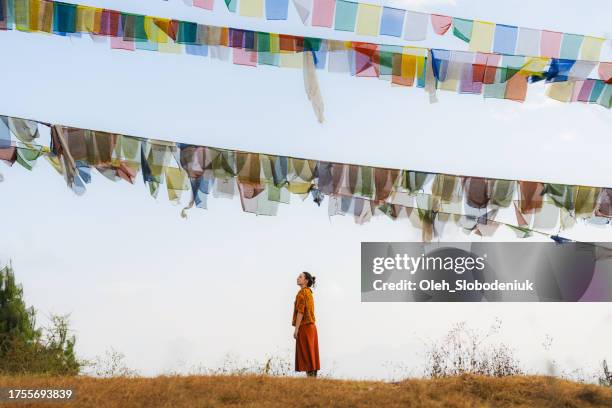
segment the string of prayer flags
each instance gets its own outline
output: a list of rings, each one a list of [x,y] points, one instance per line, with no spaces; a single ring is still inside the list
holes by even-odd
[[[316,69],[362,77],[375,77],[399,86],[415,86],[425,90],[431,102],[436,101],[436,89],[469,94],[481,94],[486,98],[499,98],[522,102],[526,97],[528,84],[540,81],[549,83],[566,82],[571,84],[557,85],[548,90],[548,96],[559,101],[597,104],[609,109],[612,75],[612,63],[559,58],[563,51],[564,56],[576,53],[580,43],[580,54],[589,54],[603,42],[564,36],[560,33],[536,31],[490,23],[452,18],[453,33],[466,39],[477,51],[453,51],[350,41],[342,41],[212,26],[189,22],[45,0],[21,0],[4,4],[8,10],[0,16],[0,27],[28,32],[46,32],[62,35],[88,34],[92,39],[110,37],[110,48],[134,51],[139,50],[187,54],[232,62],[238,65],[253,67],[261,65],[306,69],[301,53],[310,52]],[[358,24],[362,33],[374,32],[374,28],[399,35],[400,21],[404,22],[402,36],[413,39],[422,37],[431,22],[430,15],[382,7],[367,7],[359,2],[335,2],[334,26],[353,31]],[[510,51],[516,42],[516,50],[528,46],[526,39],[542,38],[543,52],[557,57],[530,57],[508,54],[491,54],[490,51]],[[239,4],[243,14],[263,13],[264,0],[250,0]],[[437,16],[433,19],[439,33],[447,29],[448,17]],[[332,2],[314,1],[302,3],[310,15],[311,6],[329,7]],[[37,23],[32,26],[29,16],[31,10],[38,11]],[[314,109],[318,119],[322,117],[322,102]],[[327,14],[320,24],[331,23]],[[305,77],[312,78],[314,71]]]
[[[317,27],[326,27],[341,31],[350,31],[361,35],[380,36],[402,37],[408,41],[421,41],[427,39],[429,24],[436,35],[443,35],[452,30],[454,36],[469,44],[468,50],[486,52],[491,51],[502,54],[514,54],[533,57],[545,57],[599,61],[605,42],[612,44],[611,39],[576,34],[479,21],[463,18],[421,12],[358,1],[342,0],[292,0],[294,7],[302,22]],[[271,20],[288,20],[288,0],[264,0],[243,0],[224,0],[230,12],[240,11],[240,15],[249,17],[264,18]],[[20,5],[15,14],[19,27],[22,27],[27,8],[27,0],[14,0]],[[212,10],[214,0],[183,0],[203,9]],[[70,12],[69,8],[65,10],[62,8],[61,12]]]
[[[157,197],[162,186],[166,188],[169,201],[179,205],[185,193],[190,192],[189,204],[180,212],[183,217],[191,207],[207,208],[208,197],[239,197],[244,211],[260,215],[277,215],[280,203],[288,204],[292,195],[298,195],[303,199],[310,195],[318,206],[327,198],[329,215],[352,214],[358,224],[363,224],[376,215],[385,215],[394,220],[409,219],[411,224],[421,228],[423,241],[440,236],[446,223],[452,221],[466,233],[490,236],[502,225],[510,226],[521,238],[537,233],[557,236],[560,230],[568,229],[579,222],[598,227],[612,223],[612,188],[494,179],[364,166],[215,148],[71,127],[4,116],[0,118],[0,159],[10,166],[16,162],[28,170],[33,168],[37,159],[44,156],[77,195],[83,194],[92,180],[92,168],[111,181],[124,180],[134,185],[139,172],[153,197]],[[39,137],[41,127],[50,131],[51,145],[47,147],[30,143]]]

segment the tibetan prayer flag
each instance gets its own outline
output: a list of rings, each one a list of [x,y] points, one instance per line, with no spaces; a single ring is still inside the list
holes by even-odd
[[[472,37],[473,25],[473,20],[470,20],[453,17],[453,35],[458,38],[465,42],[470,43]]]
[[[524,102],[526,97],[528,84],[527,77],[519,74],[515,74],[508,80],[506,84],[505,95],[505,99],[513,100],[515,101]]]
[[[599,65],[598,73],[601,80],[608,84],[612,83],[612,62],[601,62]]]
[[[159,29],[159,28],[155,23],[155,19],[149,16],[145,16],[145,31],[149,40],[153,43],[164,43],[168,41],[168,38],[163,31]]]
[[[313,7],[312,26],[327,27],[332,28],[334,13],[336,2],[335,0],[313,0],[314,2]]]
[[[381,6],[362,3],[358,3],[358,11],[356,33],[360,35],[364,35],[375,36],[379,33],[381,17]]]
[[[181,21],[179,23],[177,38],[176,42],[184,44],[197,44],[197,31],[198,27],[196,23]]]
[[[259,17],[259,18],[263,17],[263,0],[240,0],[240,15],[246,17]]]
[[[562,33],[545,30],[542,30],[541,37],[541,47],[540,51],[542,57],[543,56],[554,58],[559,58],[562,37]]]
[[[574,60],[578,59],[578,57],[584,37],[583,35],[569,34],[565,33],[563,35],[560,52],[560,58],[565,59],[570,59]]]
[[[304,25],[307,21],[310,15],[312,7],[312,1],[314,0],[293,0],[293,3]]]
[[[127,41],[148,41],[147,35],[145,29],[145,20],[143,15],[123,14],[122,18],[123,28],[123,39]]]
[[[534,57],[540,56],[540,44],[542,35],[540,30],[520,27],[519,30],[516,52],[517,55],[533,56]]]
[[[353,2],[344,0],[337,0],[336,5],[336,11],[334,27],[336,30],[345,31],[349,31],[353,32],[355,30],[355,26],[358,4]]]
[[[402,33],[403,24],[404,22],[405,10],[397,9],[396,8],[384,7],[382,12],[380,34],[385,35],[391,36],[400,37]]]
[[[602,47],[605,40],[604,38],[600,38],[588,36],[585,36],[583,42],[580,57],[581,60],[598,61],[600,57]]]
[[[572,97],[574,86],[573,81],[565,81],[563,82],[559,82],[551,83],[546,91],[546,95],[551,98],[563,102],[569,102]]]
[[[193,6],[208,10],[213,10],[214,4],[214,0],[193,0]]]
[[[52,2],[46,1],[40,3],[39,13],[38,30],[43,32],[52,33],[53,23],[53,8],[54,6]],[[78,17],[78,8],[77,10],[77,19]],[[99,9],[97,9],[99,16]],[[99,23],[97,26],[99,30]],[[97,21],[99,22],[99,18]]]
[[[576,60],[570,72],[568,77],[571,79],[579,79],[583,80],[588,78],[597,64],[599,63],[592,61]]]
[[[397,54],[394,55],[394,60],[392,83],[399,85],[408,86],[413,86],[416,72],[416,56],[412,55],[408,53],[404,52],[401,56]],[[396,67],[397,64],[401,65],[398,70]],[[397,63],[395,61],[398,60],[400,61]]]
[[[29,26],[29,30],[34,31],[39,31],[39,15],[41,3],[37,0],[29,1],[29,16],[28,20]]]
[[[410,11],[406,11],[406,14],[403,39],[407,40],[418,41],[426,39],[428,25],[429,21],[429,16],[428,14]]]
[[[610,109],[612,106],[612,85],[606,84],[603,91],[601,96],[598,99],[597,103],[606,108]]]
[[[235,12],[236,11],[237,1],[239,0],[225,0],[226,5],[229,11],[231,12]]]
[[[135,47],[134,42],[129,40],[125,40],[121,37],[111,37],[110,41],[110,45],[112,49],[120,49],[134,51]]]
[[[593,88],[596,81],[589,79],[587,79],[583,84],[580,90],[577,101],[588,103]]]
[[[491,50],[492,42],[495,30],[495,24],[493,23],[478,21],[473,22],[472,36],[470,41],[469,50],[472,52],[490,52]]]
[[[266,0],[265,6],[266,8],[266,18],[269,20],[287,20],[288,12],[288,0]]]
[[[240,8],[240,15],[248,17],[259,17],[259,18],[263,16],[263,0],[240,0],[239,6]]]
[[[16,29],[22,31],[30,31],[30,26],[29,22],[30,18],[29,5],[29,0],[13,0],[13,16],[15,24]],[[11,11],[10,2],[8,5],[8,10]],[[59,30],[53,29],[57,32]],[[5,4],[5,1],[1,2]]]
[[[96,8],[87,6],[83,6],[79,5],[77,8],[77,23],[76,28],[78,32],[85,32],[92,33],[99,32],[99,19],[98,21],[98,25],[96,28]],[[44,4],[50,4],[52,3],[46,2],[41,3]],[[144,22],[144,15],[143,20]]]
[[[62,3],[58,2],[54,2],[54,31],[61,33],[72,33],[76,32],[76,23],[77,9],[76,5],[72,4]]]
[[[444,35],[450,28],[452,24],[452,18],[448,16],[433,14],[431,16],[431,22],[435,33],[439,35]]]
[[[604,82],[599,80],[595,80],[594,83],[591,93],[589,97],[589,103],[596,103],[598,98],[602,94],[604,87],[605,89],[605,84]]]
[[[501,24],[497,24],[495,28],[494,44],[493,48],[493,52],[500,54],[514,54],[516,46],[517,46],[518,28],[514,26],[510,26]]]
[[[185,47],[186,53],[190,55],[200,56],[204,57],[208,55],[208,46],[206,45],[194,44],[186,44]]]

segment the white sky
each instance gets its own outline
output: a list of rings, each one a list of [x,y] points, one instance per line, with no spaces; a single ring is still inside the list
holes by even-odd
[[[319,209],[310,200],[280,207],[278,218],[242,213],[238,199],[209,199],[209,210],[191,210],[188,221],[179,217],[180,208],[167,203],[163,189],[157,202],[138,178],[136,185],[112,183],[96,173],[85,195],[77,198],[44,160],[31,174],[20,167],[0,168],[5,180],[0,187],[5,218],[0,243],[0,261],[12,258],[18,280],[24,284],[26,302],[42,312],[70,313],[80,356],[91,357],[111,347],[126,353],[128,365],[148,375],[200,365],[216,366],[226,352],[261,360],[268,354],[293,348],[291,317],[296,275],[305,268],[317,276],[316,309],[323,369],[339,377],[388,377],[390,360],[412,368],[422,364],[420,339],[438,338],[460,319],[486,329],[497,315],[505,323],[501,339],[515,347],[527,367],[544,370],[546,358],[555,358],[564,368],[590,368],[603,358],[611,359],[612,311],[610,304],[368,304],[360,302],[360,242],[365,241],[403,241],[419,239],[420,233],[406,223],[379,218],[359,227],[348,217],[327,218],[326,204]],[[301,71],[270,67],[249,68],[192,56],[113,50],[89,40],[11,31],[0,33],[5,75],[0,113],[132,135],[310,158],[439,172],[593,185],[611,186],[612,161],[604,159],[612,149],[610,111],[594,105],[557,103],[544,97],[542,86],[532,86],[525,104],[440,91],[438,104],[430,105],[421,88],[393,88],[384,81],[318,72],[325,103],[326,123],[318,124],[304,93]],[[606,0],[563,3],[544,1],[528,4],[516,1],[435,1],[391,2],[438,13],[532,27],[595,35],[607,33],[612,4]],[[218,0],[213,13],[184,5],[181,0],[136,2],[93,0],[86,4],[204,23],[336,38],[354,38],[331,30],[303,27],[291,5],[289,22],[269,22],[232,16]],[[583,239],[611,241],[612,229],[581,231]],[[546,354],[541,345],[546,335],[554,337],[552,351]],[[448,49],[462,44],[448,40]],[[445,46],[432,41],[421,45]],[[496,238],[512,239],[511,233]]]

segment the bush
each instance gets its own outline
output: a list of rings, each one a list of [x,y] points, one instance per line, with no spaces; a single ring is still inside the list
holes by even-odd
[[[509,346],[502,343],[487,343],[488,339],[500,329],[502,323],[498,320],[488,333],[481,334],[467,327],[465,322],[457,323],[440,342],[430,342],[426,351],[426,375],[433,378],[453,376],[465,374],[472,374],[499,377],[523,374],[520,363]]]
[[[609,369],[607,363],[608,362],[604,359],[602,363],[602,368],[603,372],[600,376],[599,379],[599,383],[601,386],[612,387],[612,373]]]

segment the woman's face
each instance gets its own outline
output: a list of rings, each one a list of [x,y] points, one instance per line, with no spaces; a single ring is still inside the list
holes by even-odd
[[[307,280],[305,277],[303,273],[300,273],[297,278],[297,285],[300,286],[304,286],[307,284]]]

